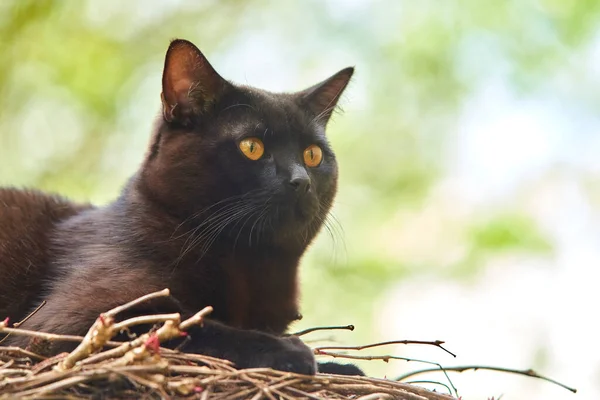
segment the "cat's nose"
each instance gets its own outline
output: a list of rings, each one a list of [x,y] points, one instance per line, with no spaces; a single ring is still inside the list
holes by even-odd
[[[310,187],[310,178],[307,176],[299,176],[295,177],[292,177],[289,182],[293,189],[294,188],[296,192],[300,193],[304,193],[309,191]]]
[[[290,186],[298,193],[303,193],[307,192],[310,188],[310,178],[305,168],[301,166],[295,165],[291,170],[291,174],[289,182]]]

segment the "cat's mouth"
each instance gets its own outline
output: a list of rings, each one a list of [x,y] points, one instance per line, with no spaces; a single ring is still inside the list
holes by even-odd
[[[317,199],[312,196],[305,196],[295,198],[282,202],[279,221],[280,223],[280,229],[289,233],[299,232],[306,228],[308,225],[314,222],[318,215],[319,207]]]
[[[314,225],[317,220],[319,208],[317,198],[306,196],[303,198],[286,198],[276,203],[272,203],[265,206],[261,212],[260,212],[245,225],[245,234],[271,241],[280,237],[288,237],[301,235],[305,235],[307,230],[310,226]]]
[[[277,195],[268,197],[260,200],[256,199],[246,204],[235,206],[208,216],[200,222],[200,228],[196,229],[203,236],[215,236],[228,237],[238,245],[245,243],[252,245],[260,243],[270,243],[284,238],[297,237],[308,238],[307,232],[311,232],[311,236],[317,231],[323,218],[318,217],[320,209],[318,199],[311,192],[303,196]]]
[[[318,210],[318,203],[316,200],[312,201],[298,201],[295,206],[294,211],[296,219],[300,222],[304,221],[305,223],[309,223],[316,217]]]

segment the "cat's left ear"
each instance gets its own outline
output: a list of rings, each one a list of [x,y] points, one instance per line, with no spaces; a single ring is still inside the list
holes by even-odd
[[[163,74],[161,99],[163,104],[163,114],[166,121],[178,121],[184,123],[192,117],[200,115],[208,110],[211,105],[215,103],[222,94],[228,84],[214,69],[205,57],[195,45],[188,41],[176,38],[170,45],[166,55]]]
[[[354,72],[354,67],[348,67],[338,72],[329,78],[320,83],[313,86],[297,94],[302,105],[308,108],[314,114],[316,122],[324,126],[326,125],[335,109],[340,98],[344,90],[347,86]]]

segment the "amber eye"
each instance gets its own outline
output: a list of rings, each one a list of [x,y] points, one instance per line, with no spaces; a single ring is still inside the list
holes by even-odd
[[[312,145],[304,150],[303,156],[305,164],[309,167],[317,167],[321,163],[323,156],[322,151],[320,147],[316,145]]]
[[[252,160],[258,160],[263,155],[264,151],[264,144],[260,139],[256,138],[248,138],[243,140],[239,143],[239,147],[243,154],[248,158]]]

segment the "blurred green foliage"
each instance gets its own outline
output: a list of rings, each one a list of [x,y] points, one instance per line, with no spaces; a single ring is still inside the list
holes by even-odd
[[[4,0],[0,4],[0,184],[34,186],[79,199],[104,203],[112,199],[141,160],[158,110],[162,59],[170,38],[184,37],[198,44],[220,71],[235,71],[243,81],[245,66],[224,63],[247,46],[264,51],[251,58],[253,71],[279,72],[287,83],[276,90],[302,89],[349,64],[357,65],[357,74],[342,104],[346,112],[334,118],[329,131],[340,162],[341,176],[339,200],[334,212],[340,224],[332,242],[324,232],[305,260],[302,328],[316,324],[355,323],[359,328],[355,342],[375,338],[369,322],[379,295],[390,285],[408,275],[442,270],[437,259],[408,259],[393,249],[399,229],[409,217],[424,210],[432,199],[432,189],[445,175],[465,99],[491,74],[501,75],[516,91],[531,92],[553,84],[547,80],[559,69],[577,74],[576,52],[592,38],[600,18],[600,2],[591,0],[487,1],[326,1],[280,2],[261,0],[197,1],[90,1]],[[486,256],[503,251],[549,252],[552,246],[527,215],[508,206],[491,210],[487,215],[456,222],[455,238],[467,249],[462,256],[451,261],[443,272],[453,277],[476,273]],[[425,229],[411,233],[425,238],[432,233]]]
[[[495,218],[473,226],[470,233],[473,241],[473,245],[477,248],[490,251],[508,251],[516,249],[528,249],[532,250],[545,251],[550,249],[550,245],[531,224],[529,220],[520,215],[502,215]]]

